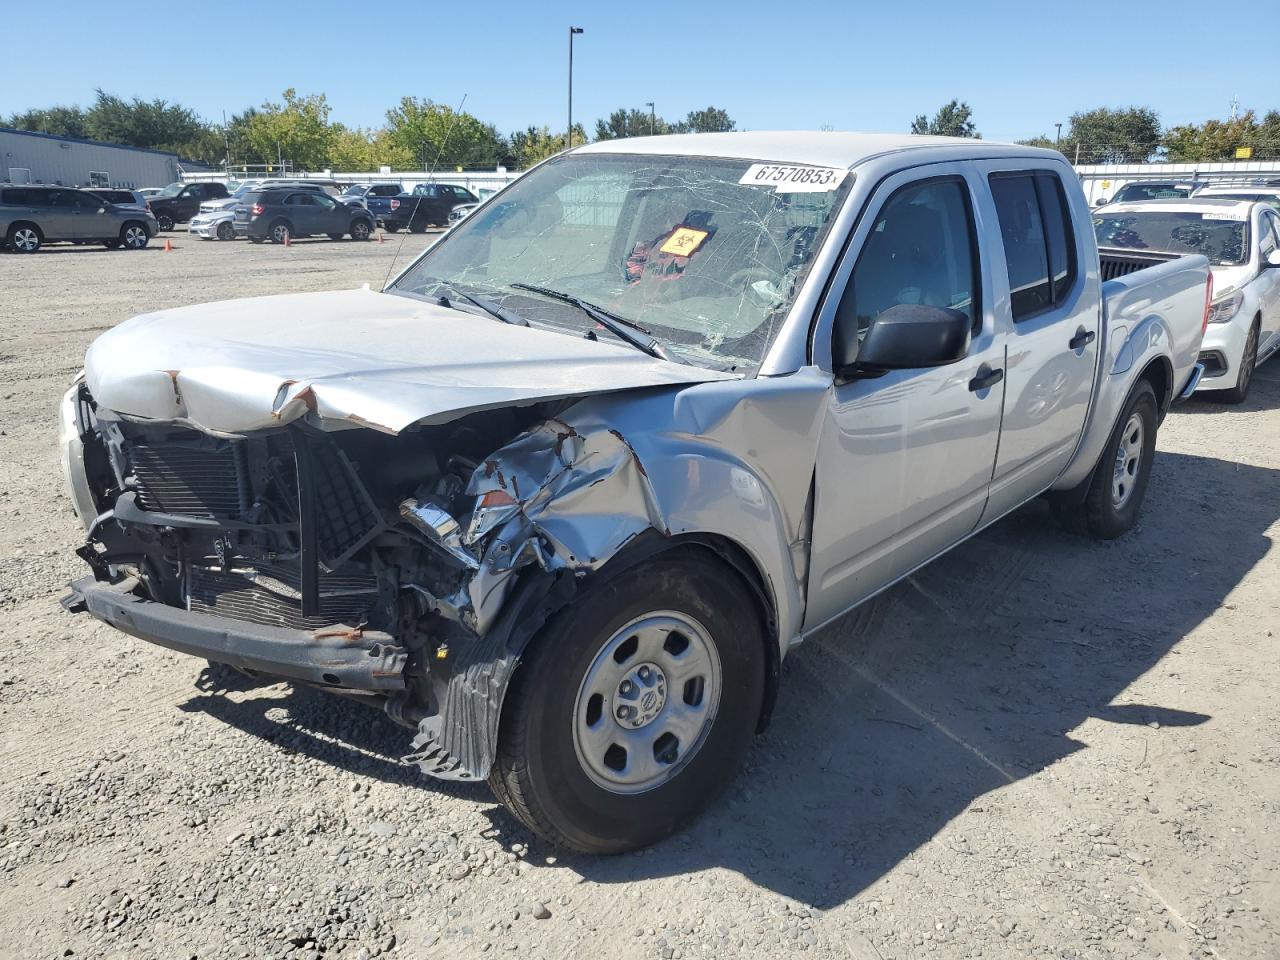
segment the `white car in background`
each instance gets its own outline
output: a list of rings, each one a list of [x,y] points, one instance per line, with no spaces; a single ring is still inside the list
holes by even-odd
[[[1213,279],[1213,298],[1199,358],[1205,369],[1196,390],[1228,403],[1242,403],[1247,396],[1255,367],[1280,348],[1280,211],[1269,202],[1214,197],[1203,194],[1188,200],[1151,200],[1138,203],[1110,205],[1094,212],[1095,233],[1100,250],[1137,263],[1156,261],[1195,252],[1209,257]]]
[[[1268,203],[1280,211],[1280,186],[1260,186],[1235,184],[1231,185],[1213,186],[1203,188],[1192,195],[1197,199],[1208,198],[1245,200]]]

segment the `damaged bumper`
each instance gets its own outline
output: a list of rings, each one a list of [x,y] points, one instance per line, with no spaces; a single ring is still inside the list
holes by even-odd
[[[137,581],[129,577],[113,585],[90,577],[75,581],[63,603],[68,610],[84,611],[126,633],[167,648],[248,671],[329,687],[392,693],[404,689],[407,652],[387,634],[375,631],[306,631],[267,626],[201,613],[191,612],[146,599],[136,594]]]

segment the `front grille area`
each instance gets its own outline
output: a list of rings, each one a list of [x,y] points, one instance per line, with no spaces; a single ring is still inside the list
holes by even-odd
[[[235,517],[245,508],[244,497],[245,491],[231,442],[210,440],[206,442],[147,444],[133,442],[128,449],[136,485],[138,503],[143,509],[200,518]]]
[[[322,574],[320,578],[320,614],[305,618],[301,612],[300,579],[296,568],[265,564],[253,570],[223,570],[192,565],[189,569],[189,609],[259,624],[301,630],[315,630],[338,624],[356,626],[366,621],[377,600],[377,582],[373,576],[360,574]]]

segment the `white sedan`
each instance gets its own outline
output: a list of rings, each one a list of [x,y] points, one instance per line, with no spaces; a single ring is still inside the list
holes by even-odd
[[[1200,355],[1204,371],[1196,391],[1233,404],[1245,401],[1256,365],[1280,349],[1280,212],[1270,202],[1206,197],[1179,200],[1159,200],[1111,205],[1094,213],[1094,226],[1099,247],[1109,252],[1141,258],[1163,258],[1190,253],[1202,253],[1210,259],[1214,293]]]

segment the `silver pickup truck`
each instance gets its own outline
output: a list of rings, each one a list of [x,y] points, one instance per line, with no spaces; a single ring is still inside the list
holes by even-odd
[[[553,843],[596,853],[636,848],[677,830],[725,786],[773,706],[782,658],[808,635],[1032,498],[1046,495],[1068,528],[1096,538],[1116,538],[1135,524],[1151,471],[1156,431],[1172,402],[1194,389],[1211,282],[1204,257],[1100,263],[1085,197],[1060,153],[982,141],[824,133],[754,133],[658,137],[591,144],[548,160],[490,199],[378,293],[367,289],[222,302],[141,315],[100,336],[62,407],[62,452],[72,500],[89,536],[78,552],[91,568],[65,602],[140,638],[263,677],[314,685],[373,703],[414,732],[406,760],[439,779],[487,780],[516,817]]]

